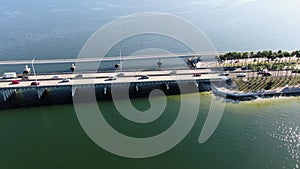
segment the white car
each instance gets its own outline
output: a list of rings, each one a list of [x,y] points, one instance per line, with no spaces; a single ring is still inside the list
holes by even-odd
[[[61,78],[57,75],[56,75],[51,78],[52,79],[57,79]]]
[[[238,76],[236,77],[246,77],[248,75],[245,73],[240,73],[236,75]]]
[[[65,83],[70,81],[70,79],[65,78],[60,82],[65,82]]]
[[[17,76],[16,72],[6,72],[5,74],[4,72],[3,79],[8,79],[17,78]]]
[[[175,75],[176,75],[177,71],[175,70],[173,70],[169,73]]]
[[[115,80],[118,79],[114,76],[110,76],[109,75],[108,80]]]
[[[122,72],[121,72],[117,74],[117,77],[124,77],[126,75]]]
[[[220,73],[220,76],[228,76],[230,74],[227,72],[224,72]]]

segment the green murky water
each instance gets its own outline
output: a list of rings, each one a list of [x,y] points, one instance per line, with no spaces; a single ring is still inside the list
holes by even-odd
[[[271,100],[262,100],[237,104],[227,103],[222,119],[217,129],[210,139],[202,144],[198,144],[198,138],[208,112],[212,95],[206,94],[201,94],[200,110],[195,124],[190,132],[181,143],[172,149],[160,155],[142,159],[131,159],[114,155],[97,146],[85,133],[81,127],[74,110],[73,105],[65,105],[5,110],[1,110],[0,117],[0,169],[21,168],[42,168],[46,169],[61,168],[127,168],[134,169],[147,168],[151,169],[155,168],[186,169],[191,168],[218,169],[265,168],[269,169],[280,168],[298,168],[300,152],[300,98],[294,98]],[[118,131],[127,135],[138,137],[147,137],[161,133],[172,125],[177,116],[180,101],[179,96],[169,96],[166,109],[162,116],[153,122],[146,124],[136,124],[127,120],[117,113],[112,102],[104,102],[98,103],[107,121]],[[131,100],[138,110],[146,110],[150,106],[147,98]]]

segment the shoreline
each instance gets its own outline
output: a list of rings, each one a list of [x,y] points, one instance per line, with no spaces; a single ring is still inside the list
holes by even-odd
[[[227,99],[235,101],[250,101],[262,99],[269,99],[282,98],[295,97],[299,97],[300,95],[300,88],[299,86],[295,87],[288,87],[278,88],[274,90],[269,90],[254,92],[243,92],[235,90],[231,90],[227,88],[223,87],[217,88],[219,87],[212,86],[212,93],[217,96]]]

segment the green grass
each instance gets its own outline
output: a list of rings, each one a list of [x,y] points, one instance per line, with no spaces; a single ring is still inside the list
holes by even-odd
[[[248,78],[248,81],[244,81],[241,79],[234,79],[234,81],[238,87],[239,89],[237,90],[247,92],[251,91],[268,90],[273,90],[277,88],[285,87],[286,85],[291,86],[295,86],[300,84],[300,77],[283,77],[279,78],[269,77],[262,77],[256,78]]]

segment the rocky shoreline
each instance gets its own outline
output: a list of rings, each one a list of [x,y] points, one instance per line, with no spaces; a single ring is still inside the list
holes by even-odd
[[[212,93],[218,96],[228,99],[239,101],[250,101],[255,100],[259,98],[274,98],[283,97],[300,96],[300,86],[296,86],[292,87],[287,86],[282,88],[279,88],[275,90],[265,90],[259,91],[243,92],[236,90],[230,89],[227,87],[220,87],[212,86]]]

